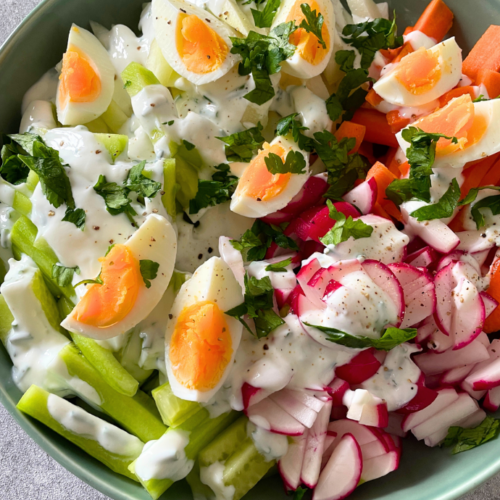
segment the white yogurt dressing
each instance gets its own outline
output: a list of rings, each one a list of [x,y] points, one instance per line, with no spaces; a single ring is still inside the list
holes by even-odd
[[[236,491],[235,487],[233,485],[227,486],[224,483],[224,475],[225,465],[221,462],[216,462],[207,467],[202,467],[200,470],[200,478],[202,483],[210,487],[214,493],[217,500],[232,500]]]
[[[270,432],[249,422],[247,428],[247,433],[251,438],[259,452],[264,456],[267,462],[278,459],[285,455],[288,450],[288,440],[287,436],[282,435]]]
[[[55,395],[50,394],[47,401],[47,409],[52,418],[55,420],[68,431],[79,436],[95,441],[108,452],[126,457],[131,456],[136,456],[140,454],[144,445],[138,438],[111,424],[91,414],[63,399]]]

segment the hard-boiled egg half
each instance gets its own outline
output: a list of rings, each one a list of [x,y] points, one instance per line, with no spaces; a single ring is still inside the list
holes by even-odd
[[[265,143],[263,148],[244,170],[232,199],[231,210],[236,213],[249,218],[260,218],[275,212],[287,206],[290,202],[299,192],[309,177],[309,158],[308,153],[301,151],[296,143],[282,136],[278,136],[270,144]],[[269,171],[265,161],[271,153],[280,157],[284,164],[287,157],[292,150],[301,153],[305,161],[304,173],[281,173],[273,174]]]
[[[403,57],[400,62],[395,64],[393,69],[379,79],[374,85],[374,90],[387,102],[395,105],[416,107],[421,106],[437,99],[458,84],[462,75],[462,53],[454,38],[451,38],[434,46],[427,50],[423,47]]]
[[[282,64],[282,71],[288,74],[305,79],[313,78],[324,71],[332,55],[335,25],[335,16],[331,0],[284,0],[273,22],[272,29],[280,24],[292,21],[298,26],[306,18],[301,8],[301,4],[308,4],[312,11],[323,14],[324,22],[322,28],[322,37],[326,47],[323,47],[317,36],[299,27],[289,38],[289,42],[297,47],[295,54]]]
[[[165,339],[166,345],[166,363],[169,382],[175,395],[185,400],[204,402],[209,401],[222,385],[233,365],[235,353],[239,346],[243,328],[238,320],[224,313],[244,302],[242,289],[228,265],[221,258],[213,257],[199,268],[190,280],[183,285],[170,312]]]
[[[64,126],[75,126],[90,122],[102,115],[109,107],[113,97],[115,86],[115,71],[109,55],[104,47],[95,36],[88,31],[73,24],[70,32],[67,49],[63,57],[62,68],[57,94],[57,107],[58,119]]]
[[[494,154],[500,151],[500,130],[497,125],[500,121],[500,100],[493,100],[474,103],[468,93],[450,101],[447,105],[433,113],[415,122],[411,126],[430,133],[441,133],[449,137],[456,137],[458,141],[456,145],[449,140],[442,138],[438,141],[436,149],[436,157],[433,168],[450,167],[461,168],[468,162],[480,159]],[[403,151],[407,150],[410,145],[404,140],[401,131],[397,136],[399,144]]]
[[[239,60],[239,56],[230,53],[232,45],[229,37],[236,36],[236,32],[223,22],[207,11],[182,0],[153,0],[153,15],[156,40],[166,60],[175,71],[191,82],[198,85],[204,84],[217,80],[226,74],[234,65]]]
[[[86,291],[70,315],[63,321],[62,326],[68,330],[88,337],[102,340],[112,338],[127,332],[150,314],[164,295],[173,274],[177,248],[177,238],[175,230],[169,221],[161,216],[152,214],[126,243],[113,246],[105,257],[100,259],[101,265],[100,284],[87,285]],[[80,285],[79,289],[85,285]]]

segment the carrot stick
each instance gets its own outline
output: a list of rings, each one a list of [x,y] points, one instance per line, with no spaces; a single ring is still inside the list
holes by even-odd
[[[406,161],[399,166],[400,173],[400,177],[402,178],[406,178],[408,175],[410,168],[408,161]]]
[[[439,98],[439,107],[443,107],[452,99],[466,94],[470,95],[473,101],[476,97],[475,89],[471,86],[465,86],[463,87],[458,87],[451,90],[446,93]]]
[[[392,132],[385,115],[376,110],[372,109],[360,108],[355,113],[351,121],[366,127],[365,140],[372,143],[381,144],[393,147],[398,147],[398,143],[396,137]]]
[[[415,25],[413,30],[419,31],[430,37],[435,39],[438,42],[442,41],[447,32],[451,29],[453,22],[453,13],[442,0],[433,0],[426,8]]]
[[[370,165],[373,165],[376,161],[373,151],[373,144],[368,142],[364,141],[361,145],[358,151],[359,153],[360,154],[366,157]]]
[[[377,202],[374,207],[372,213],[386,219],[391,220],[392,220],[390,216],[382,206]]]
[[[404,117],[400,114],[399,110],[394,110],[387,113],[386,118],[389,125],[391,129],[392,133],[397,134],[400,130],[404,128],[410,123],[410,119]]]
[[[476,188],[488,184],[482,184],[483,179],[498,159],[499,159],[500,153],[497,153],[474,163],[474,164],[468,167],[466,165],[463,172],[464,181],[461,187],[461,200],[465,197],[472,188]]]
[[[404,32],[403,35],[405,36],[409,34],[414,31],[414,27],[410,26],[409,26],[407,27],[406,27]]]
[[[491,275],[490,284],[487,293],[500,302],[500,259],[497,259],[493,264],[491,270]],[[500,307],[497,307],[484,322],[483,331],[487,333],[492,333],[500,330]]]
[[[408,42],[406,42],[398,53],[391,62],[393,63],[400,62],[402,58],[411,53],[414,52],[413,46]]]
[[[375,107],[380,104],[383,100],[381,96],[378,95],[374,89],[370,89],[370,90],[367,95],[365,100],[373,106]]]
[[[500,185],[500,160],[497,160],[491,167],[487,174],[483,178],[481,181],[481,186],[496,186]]]
[[[463,62],[462,69],[463,73],[475,81],[480,70],[489,69],[498,72],[500,69],[500,26],[491,25],[475,45],[467,57]]]
[[[463,231],[465,231],[465,215],[467,211],[463,209],[466,207],[462,207],[453,219],[448,225],[448,227],[454,231],[455,233]]]
[[[401,173],[399,169],[400,163],[396,158],[398,150],[397,148],[390,148],[385,156],[384,163],[392,174],[397,178],[400,178]]]
[[[356,146],[348,153],[350,154],[357,153],[362,143],[365,136],[366,130],[365,126],[348,121],[344,121],[334,135],[339,142],[344,138],[356,138]]]
[[[377,184],[378,192],[377,202],[385,208],[384,203],[386,200],[387,202],[385,193],[386,189],[397,177],[387,169],[387,167],[380,162],[377,161],[371,168],[368,172],[366,179],[374,178]]]
[[[476,79],[476,84],[479,85],[483,84],[487,90],[489,98],[493,99],[500,95],[500,73],[497,72],[490,69],[482,69],[478,71]]]
[[[400,211],[392,201],[388,200],[384,200],[380,205],[391,217],[400,222],[404,222],[403,221],[402,215]]]

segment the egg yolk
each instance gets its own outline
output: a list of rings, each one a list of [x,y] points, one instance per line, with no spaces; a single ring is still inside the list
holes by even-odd
[[[106,257],[99,259],[102,265],[100,278],[104,284],[94,284],[90,286],[87,292],[75,308],[74,316],[77,321],[84,324],[100,328],[110,327],[120,322],[129,314],[137,300],[138,294],[143,282],[139,263],[127,246],[123,245],[115,245]]]
[[[205,301],[193,305],[184,309],[179,316],[170,343],[169,354],[172,370],[177,381],[183,386],[189,389],[205,392],[211,390],[218,384],[231,360],[233,352],[232,340],[224,314],[215,302]]]
[[[101,81],[99,76],[96,71],[83,53],[78,48],[71,46],[63,57],[63,64],[60,79],[61,83],[59,92],[62,108],[66,107],[69,102],[78,103],[86,103],[95,101],[99,96],[101,92]]]
[[[223,64],[229,51],[227,44],[208,24],[195,15],[179,14],[176,33],[176,43],[178,52],[187,70],[197,74],[205,74],[213,72]]]
[[[322,29],[322,37],[327,48],[323,48],[316,35],[308,32],[304,29],[300,28],[290,35],[289,42],[297,47],[297,51],[303,59],[313,65],[317,65],[323,61],[329,51],[330,43],[330,37],[325,19]],[[300,25],[305,16],[301,9],[301,5],[305,3],[309,5],[312,11],[320,12],[319,7],[315,0],[297,0],[291,9],[287,17],[286,22],[294,21],[296,25]]]
[[[441,71],[438,54],[429,51],[422,47],[422,48],[403,57],[397,68],[396,77],[403,86],[413,95],[420,95],[430,91],[439,81],[441,77]]]
[[[287,186],[291,178],[292,173],[280,174],[272,174],[268,169],[265,160],[271,152],[277,155],[284,161],[286,157],[285,149],[281,145],[277,144],[271,146],[266,143],[264,148],[245,170],[238,184],[238,192],[258,201],[267,201],[272,199],[279,195]]]
[[[476,116],[474,105],[469,94],[465,94],[450,101],[447,105],[433,113],[414,123],[414,126],[419,128],[428,133],[440,133],[450,137],[455,137],[459,140],[457,144],[453,144],[451,140],[442,138],[438,141],[436,149],[436,154],[441,155],[445,155],[471,146],[479,141],[484,134],[488,125],[486,119],[482,116]]]

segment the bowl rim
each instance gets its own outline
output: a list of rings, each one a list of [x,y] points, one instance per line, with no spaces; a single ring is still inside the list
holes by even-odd
[[[50,438],[39,431],[35,426],[33,421],[17,409],[17,404],[5,389],[4,384],[0,382],[0,403],[14,419],[32,440],[68,471],[98,491],[116,500],[133,500],[133,497],[122,491],[90,471],[77,461],[66,456],[61,450],[59,445]],[[500,472],[500,453],[497,460],[493,461],[474,476],[462,481],[450,490],[429,500],[455,500],[474,489]],[[47,8],[52,4],[61,0],[42,0],[21,22],[6,39],[0,47],[0,67],[8,51],[15,49],[16,38],[22,33],[30,28],[30,24]],[[500,0],[498,4],[500,10]]]

